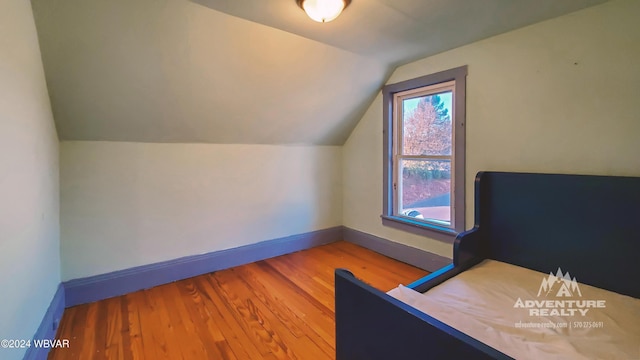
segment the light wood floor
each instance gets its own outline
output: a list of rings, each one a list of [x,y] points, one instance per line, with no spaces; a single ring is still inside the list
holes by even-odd
[[[196,277],[110,299],[66,309],[57,335],[58,339],[69,339],[70,347],[65,349],[52,349],[48,359],[221,359],[335,359],[334,287],[333,270],[338,267],[350,269],[357,277],[386,292],[400,283],[406,284],[427,274],[426,272],[346,242],[338,242],[307,250]]]

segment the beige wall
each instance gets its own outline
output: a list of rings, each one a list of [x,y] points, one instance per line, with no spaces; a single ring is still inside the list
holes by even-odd
[[[191,255],[210,252],[341,225],[341,147],[331,146],[222,145],[202,144],[164,144],[109,142],[63,142],[61,146],[61,219],[63,278],[69,280]]]
[[[640,175],[640,67],[637,62],[640,57],[640,0],[616,0],[604,4],[494,37],[411,63],[397,69],[387,83],[393,83],[468,64],[467,93],[467,182],[467,228],[473,225],[473,178],[479,170],[491,170],[620,175]],[[382,201],[382,99],[378,96],[349,138],[343,149],[344,202],[343,209],[345,226],[439,254],[451,257],[451,245],[383,227],[380,220]]]
[[[58,147],[58,140],[52,117],[35,27],[29,1],[0,0],[0,292],[0,339],[31,339],[38,328],[60,282]],[[0,349],[0,359],[22,359],[26,349]]]

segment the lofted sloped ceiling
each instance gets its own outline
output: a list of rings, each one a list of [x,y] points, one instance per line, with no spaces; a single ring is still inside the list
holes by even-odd
[[[314,23],[290,0],[32,0],[44,65],[58,133],[61,140],[106,140],[110,141],[341,145],[392,71],[398,65],[520,27],[603,2],[596,0],[354,0],[339,18],[327,24]]]

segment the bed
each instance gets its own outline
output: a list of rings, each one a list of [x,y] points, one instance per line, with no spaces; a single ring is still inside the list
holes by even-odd
[[[544,358],[604,358],[596,350],[607,351],[605,346],[621,349],[620,353],[604,355],[605,358],[640,358],[640,339],[638,335],[640,286],[640,178],[603,176],[491,172],[480,172],[475,179],[475,223],[472,229],[459,235],[455,240],[452,264],[406,286],[385,293],[362,282],[346,269],[337,269],[335,273],[336,355],[337,360],[414,359],[491,359],[536,358],[549,346],[543,344],[531,345],[531,328],[523,328],[515,344],[525,350],[525,356],[491,343],[481,331],[479,335],[461,326],[451,326],[450,315],[464,318],[465,299],[476,300],[480,297],[466,286],[487,277],[488,269],[494,272],[488,284],[479,284],[479,290],[499,287],[515,289],[516,293],[498,295],[511,307],[503,313],[519,312],[523,324],[543,323],[540,311],[550,311],[534,301],[551,300],[599,300],[606,295],[612,295],[617,300],[606,298],[609,303],[591,303],[590,314],[600,314],[599,318],[583,317],[575,312],[586,309],[573,303],[573,313],[552,314],[559,323],[563,321],[575,327],[579,325],[591,329],[577,329],[579,343],[570,353],[549,355]],[[404,295],[438,296],[457,291],[462,308],[445,310],[443,314],[433,310],[418,310],[420,306]],[[483,325],[485,332],[491,332],[499,338],[516,326]],[[555,292],[547,299],[553,280],[566,286],[565,293]],[[616,336],[606,332],[614,330],[623,333],[629,331],[625,344],[618,344]],[[622,313],[622,319],[612,318],[605,308]],[[552,332],[538,336],[553,341],[557,338]],[[437,300],[417,298],[431,307]],[[441,302],[445,307],[454,302],[447,298]],[[527,283],[516,275],[521,273],[529,279]],[[489,307],[493,299],[479,304]],[[503,314],[499,312],[489,317],[501,318]],[[588,333],[601,334],[592,338],[586,337]],[[461,284],[464,290],[450,290]],[[514,284],[507,283],[508,278],[512,278]],[[517,295],[520,290],[530,292]],[[476,279],[465,283],[465,278]],[[580,288],[584,294],[575,293]]]

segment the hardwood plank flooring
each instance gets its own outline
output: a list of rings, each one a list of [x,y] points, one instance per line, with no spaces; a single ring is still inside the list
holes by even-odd
[[[242,360],[279,359],[335,359],[334,268],[348,268],[360,279],[383,291],[387,291],[401,283],[406,284],[426,275],[424,271],[350,243],[342,241],[229,269],[203,275],[105,300],[66,309],[57,335],[58,339],[68,339],[71,347],[52,349],[48,359],[153,359],[233,359]]]

